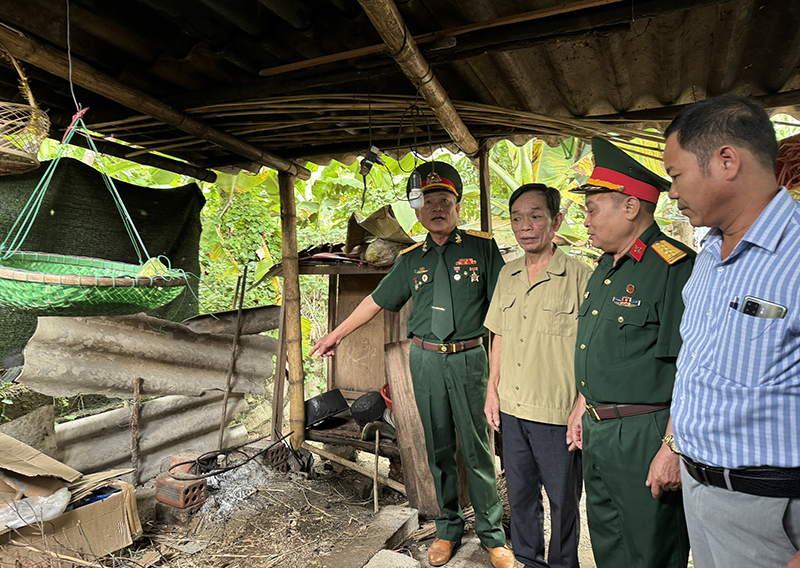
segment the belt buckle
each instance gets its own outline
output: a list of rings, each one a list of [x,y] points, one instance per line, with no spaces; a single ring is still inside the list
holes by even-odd
[[[585,404],[586,410],[588,411],[591,418],[596,421],[602,421],[602,420],[596,410],[596,409],[595,405],[593,405]]]
[[[450,348],[452,344],[444,344],[444,343],[438,345],[438,351],[441,353],[448,353],[450,352]]]

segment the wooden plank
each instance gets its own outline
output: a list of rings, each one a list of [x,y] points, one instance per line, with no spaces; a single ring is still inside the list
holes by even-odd
[[[328,430],[323,430],[307,429],[306,434],[307,440],[325,443],[325,444],[340,445],[357,448],[371,453],[374,452],[374,442],[366,441],[362,441],[360,437],[360,433],[347,430],[334,429]],[[392,441],[381,439],[380,444],[380,455],[387,457],[394,458],[400,457],[400,453],[397,444]]]
[[[392,404],[404,474],[405,485],[410,505],[418,510],[421,518],[436,518],[439,514],[433,478],[428,465],[423,427],[417,409],[408,361],[411,341],[407,340],[402,342],[385,345],[386,374],[390,385]]]
[[[385,365],[383,349],[385,343],[384,318],[378,316],[348,336],[337,349],[337,353],[334,358],[333,388],[338,388],[344,391],[360,391],[364,392],[380,390],[385,383]],[[339,275],[339,290],[337,304],[336,325],[340,324],[350,315],[366,296],[370,294],[382,279],[382,275]]]

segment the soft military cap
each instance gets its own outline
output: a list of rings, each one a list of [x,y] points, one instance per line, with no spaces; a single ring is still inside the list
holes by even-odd
[[[460,202],[463,191],[463,186],[460,176],[457,171],[452,165],[438,161],[431,161],[420,165],[415,169],[420,175],[422,180],[421,187],[423,194],[429,191],[436,190],[451,191],[457,198],[457,202]],[[407,197],[410,192],[410,176],[407,185]]]
[[[591,141],[596,166],[586,183],[572,193],[585,193],[603,191],[614,191],[633,196],[652,203],[657,203],[660,192],[669,190],[670,182],[654,173],[622,150],[607,140],[594,136]]]

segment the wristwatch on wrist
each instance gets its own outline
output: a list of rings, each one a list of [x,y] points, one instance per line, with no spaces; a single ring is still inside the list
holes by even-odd
[[[666,434],[662,439],[663,443],[666,444],[673,453],[680,455],[680,451],[678,449],[674,441],[674,436],[671,434]]]

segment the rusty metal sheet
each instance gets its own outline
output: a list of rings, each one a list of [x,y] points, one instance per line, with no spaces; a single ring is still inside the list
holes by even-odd
[[[26,346],[24,367],[18,381],[38,392],[52,396],[65,397],[83,394],[101,394],[113,397],[132,397],[134,378],[142,378],[141,396],[180,395],[195,396],[207,391],[224,389],[233,336],[195,332],[181,324],[137,314],[130,316],[106,317],[39,317],[36,332]],[[231,385],[232,392],[265,395],[266,380],[273,375],[273,357],[277,350],[277,339],[254,335],[240,337]]]
[[[198,397],[170,396],[155,399],[141,403],[139,418],[139,483],[144,483],[161,473],[162,461],[169,467],[169,457],[190,448],[204,453],[217,448],[223,393],[210,392]],[[130,467],[131,452],[130,407],[126,406],[100,414],[57,425],[55,431],[59,460],[85,474],[110,469]],[[248,439],[246,429],[241,424],[225,429],[222,446],[230,447],[242,444]],[[243,396],[231,395],[228,400],[226,422],[233,421],[237,414],[248,409]]]
[[[279,328],[280,306],[271,305],[242,309],[241,331],[243,335],[255,334]],[[194,331],[200,333],[235,334],[237,310],[232,310],[209,314],[203,314],[186,319],[182,323]]]

